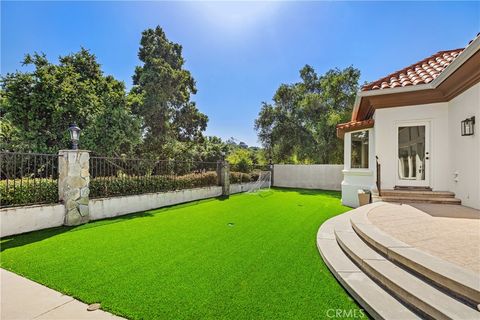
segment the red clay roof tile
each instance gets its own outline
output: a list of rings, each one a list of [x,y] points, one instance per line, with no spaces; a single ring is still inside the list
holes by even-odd
[[[368,120],[356,121],[352,121],[345,123],[339,124],[338,123],[336,127],[337,131],[337,136],[342,138],[346,131],[347,132],[364,129],[373,127],[374,125],[374,119],[366,119]]]
[[[461,48],[447,51],[441,51],[425,59],[403,69],[395,72],[385,77],[362,86],[362,91],[377,90],[423,84],[429,83],[439,76],[441,72],[447,68],[464,49]]]

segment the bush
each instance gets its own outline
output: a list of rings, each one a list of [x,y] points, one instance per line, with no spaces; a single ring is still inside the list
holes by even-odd
[[[238,183],[243,183],[254,182],[258,180],[259,176],[259,172],[253,172],[249,173],[237,172],[231,172],[230,175],[230,182],[231,184]]]
[[[202,187],[213,186],[218,184],[216,172],[207,172],[203,173],[193,173],[180,176],[150,176],[128,177],[102,177],[91,179],[90,184],[90,198],[108,197],[123,195],[129,195],[162,192]]]
[[[216,172],[206,172],[204,173],[193,173],[180,176],[150,176],[128,177],[104,177],[94,178],[90,180],[90,197],[93,198],[150,193],[171,191],[178,190],[211,186],[214,186],[218,184]],[[47,179],[36,179],[34,185],[33,180],[23,180],[17,179],[13,189],[13,180],[9,180],[8,187],[5,180],[0,181],[0,192],[1,206],[17,206],[40,203],[54,203],[58,202],[58,189],[57,180]]]
[[[0,181],[0,203],[2,207],[7,206],[15,206],[42,203],[54,203],[58,202],[58,191],[57,180],[47,179],[17,179],[15,180],[8,180],[8,186],[6,180]]]

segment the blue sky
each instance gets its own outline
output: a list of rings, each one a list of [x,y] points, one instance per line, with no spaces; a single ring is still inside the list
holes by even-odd
[[[232,136],[251,145],[258,145],[253,125],[262,101],[270,101],[277,87],[282,83],[290,83],[299,80],[298,71],[304,64],[311,64],[320,74],[334,67],[342,68],[352,65],[362,70],[361,81],[372,81],[424,58],[438,51],[463,47],[480,31],[480,2],[235,2],[40,2],[1,2],[1,74],[23,69],[20,62],[24,54],[40,50],[55,62],[58,56],[77,51],[81,45],[91,50],[98,58],[105,72],[123,80],[129,88],[134,68],[139,63],[137,55],[141,31],[149,27],[162,26],[171,40],[182,44],[186,65],[197,81],[198,93],[194,98],[200,110],[209,116],[207,134],[227,138]]]

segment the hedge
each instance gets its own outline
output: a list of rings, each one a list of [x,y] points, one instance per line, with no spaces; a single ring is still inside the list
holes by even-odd
[[[170,191],[211,186],[214,186],[218,184],[216,172],[207,172],[203,173],[195,173],[179,176],[152,176],[126,177],[101,177],[90,180],[90,198],[118,196],[119,195],[130,195]]]
[[[243,183],[254,182],[258,180],[259,176],[259,172],[244,173],[242,172],[231,172],[230,175],[230,182],[231,184],[236,183]]]
[[[6,180],[0,180],[0,203],[1,207],[8,206],[24,205],[42,203],[54,203],[58,202],[58,191],[57,180],[47,179],[37,179],[33,180],[29,179],[18,179],[14,180],[8,180],[8,186]]]

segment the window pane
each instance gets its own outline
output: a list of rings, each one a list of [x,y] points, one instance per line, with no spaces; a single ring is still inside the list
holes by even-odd
[[[369,142],[369,131],[362,131],[360,132],[356,132],[351,134],[351,168],[369,168],[368,162],[369,154],[368,156]]]

